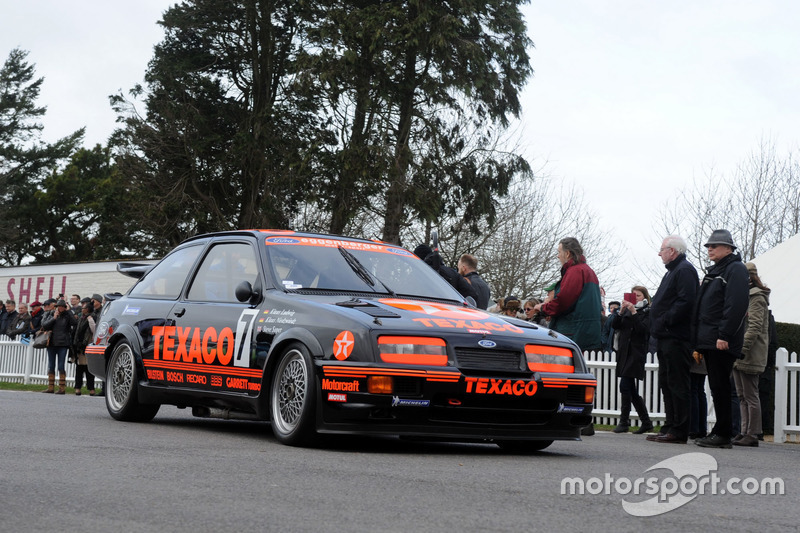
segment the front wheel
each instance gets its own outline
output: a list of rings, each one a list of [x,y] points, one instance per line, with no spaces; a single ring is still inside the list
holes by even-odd
[[[314,418],[316,393],[313,376],[313,364],[309,353],[305,346],[299,343],[294,343],[283,352],[274,373],[270,397],[272,427],[275,437],[281,442],[288,445],[301,446],[312,444],[316,437]]]
[[[112,355],[107,372],[106,385],[106,406],[111,416],[118,420],[124,421],[145,422],[153,419],[159,410],[160,405],[142,404],[138,402],[138,374],[134,352],[130,345],[123,341],[116,346]]]

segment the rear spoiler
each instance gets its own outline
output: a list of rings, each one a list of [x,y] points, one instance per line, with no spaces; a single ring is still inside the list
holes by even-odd
[[[141,278],[154,266],[153,264],[130,262],[121,262],[117,264],[117,271],[127,276],[137,279]]]

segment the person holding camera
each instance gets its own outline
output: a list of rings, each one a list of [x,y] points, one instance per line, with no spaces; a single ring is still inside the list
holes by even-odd
[[[47,347],[48,359],[48,386],[44,393],[65,394],[66,382],[66,374],[65,363],[73,338],[72,333],[77,321],[63,299],[57,301],[55,305],[55,311],[51,314],[45,316],[42,321],[41,329],[45,331],[51,331],[49,342]],[[56,362],[58,363],[59,377],[59,386],[58,391],[54,391]]]
[[[621,417],[613,432],[618,433],[628,432],[630,425],[629,418],[631,407],[635,408],[640,420],[640,428],[633,433],[641,434],[651,431],[653,427],[644,400],[638,392],[638,381],[645,379],[645,365],[650,335],[649,326],[649,304],[651,299],[648,290],[643,286],[634,286],[621,303],[620,311],[608,318],[617,336],[616,369],[621,397]]]

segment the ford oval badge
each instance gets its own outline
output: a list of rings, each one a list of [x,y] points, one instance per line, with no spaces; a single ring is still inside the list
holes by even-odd
[[[485,348],[492,348],[496,347],[496,343],[493,341],[484,339],[479,341],[478,342],[479,345]]]

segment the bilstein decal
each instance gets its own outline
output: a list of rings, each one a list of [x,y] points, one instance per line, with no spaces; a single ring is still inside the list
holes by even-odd
[[[466,393],[523,396],[521,395],[531,396],[535,395],[537,390],[537,382],[533,381],[504,379],[466,377]]]
[[[354,336],[352,332],[346,330],[343,331],[334,339],[333,350],[334,357],[338,360],[344,360],[348,358],[352,352],[354,347]]]

